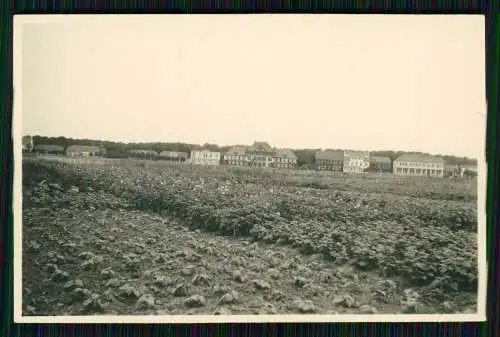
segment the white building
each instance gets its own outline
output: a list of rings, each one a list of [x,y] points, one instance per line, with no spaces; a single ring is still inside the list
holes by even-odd
[[[348,150],[344,152],[343,172],[348,173],[360,173],[365,172],[369,168],[370,164],[370,153],[366,151],[354,151]]]
[[[95,156],[104,155],[105,153],[105,149],[97,146],[74,145],[72,145],[68,146],[68,147],[66,151],[67,156],[84,156],[82,157]]]
[[[205,149],[201,150],[192,150],[191,152],[190,163],[196,165],[219,165],[221,160],[221,153],[219,152],[214,152],[208,150],[208,149]]]
[[[397,175],[416,176],[443,177],[445,169],[445,163],[444,159],[436,156],[420,154],[409,154],[407,155],[403,155],[396,159],[393,164],[393,173]]]

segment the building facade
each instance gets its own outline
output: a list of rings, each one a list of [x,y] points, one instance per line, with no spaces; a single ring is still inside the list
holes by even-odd
[[[196,165],[219,165],[221,160],[221,153],[219,152],[214,152],[207,150],[209,149],[204,149],[202,150],[192,150],[191,153],[190,159],[190,163]]]
[[[447,177],[456,177],[460,176],[460,168],[458,165],[454,164],[445,164],[444,167],[444,176]]]
[[[358,151],[346,150],[344,152],[343,173],[359,173],[366,172],[370,165],[370,153],[366,151]]]
[[[34,146],[34,152],[38,153],[39,154],[64,154],[64,147],[60,145],[44,144],[38,144]]]
[[[370,157],[370,164],[368,170],[368,171],[373,172],[392,172],[392,162],[390,158],[389,157],[371,156]]]
[[[188,157],[188,154],[184,152],[172,151],[163,151],[159,153],[159,158],[166,160],[168,160],[182,162],[186,161]]]
[[[403,155],[399,157],[394,161],[393,166],[393,173],[397,175],[412,176],[443,177],[444,175],[444,169],[445,163],[443,158],[435,156],[430,155],[416,154],[410,154],[406,155]]]
[[[275,149],[276,155],[273,159],[271,166],[275,168],[283,168],[292,169],[297,167],[298,158],[292,150],[288,149],[277,149],[276,151]]]
[[[92,156],[98,156],[106,154],[104,148],[101,148],[97,146],[75,145],[70,145],[66,150],[66,155],[69,156],[81,156],[85,157]]]
[[[274,160],[277,156],[276,152],[273,149],[267,142],[255,142],[252,146],[248,147],[246,152],[248,160],[248,166],[253,167],[269,167],[273,165]]]
[[[262,142],[254,142],[253,146],[235,146],[228,150],[224,155],[223,162],[229,166],[248,167],[261,167],[284,168],[294,168],[297,166],[298,158],[292,150],[288,149],[276,149],[271,147],[268,143]]]
[[[249,166],[249,156],[247,155],[247,151],[246,147],[242,146],[235,146],[231,148],[224,154],[224,156],[223,161],[225,165],[242,167]]]
[[[316,170],[327,171],[331,171],[342,172],[343,168],[344,156],[344,152],[339,150],[338,151],[328,150],[319,151],[315,152],[314,157],[315,166]]]

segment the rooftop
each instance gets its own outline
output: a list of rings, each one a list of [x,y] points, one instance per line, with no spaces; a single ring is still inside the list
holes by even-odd
[[[193,150],[190,152],[194,153],[198,152],[207,153],[211,152],[216,153],[220,153],[217,151],[209,151],[211,150],[204,148],[206,149]]]
[[[397,162],[410,162],[429,163],[444,164],[444,159],[440,157],[431,155],[423,154],[407,154],[399,157],[394,161]]]
[[[342,161],[344,158],[344,152],[339,150],[335,151],[331,150],[325,150],[323,151],[316,151],[314,156],[316,161],[317,160],[338,160]]]
[[[77,145],[69,145],[67,151],[72,152],[99,152],[100,150],[100,148],[96,146]]]
[[[363,151],[349,150],[345,150],[344,152],[344,156],[353,157],[369,157],[370,155],[371,154],[367,151]]]
[[[175,151],[162,151],[158,154],[161,156],[176,156],[180,157],[187,156],[187,153],[183,152]]]
[[[38,144],[34,147],[36,151],[37,150],[41,150],[54,151],[64,151],[64,147],[60,145],[44,144]]]
[[[458,165],[462,168],[478,169],[476,168],[478,167],[477,164],[461,164],[463,165]]]
[[[292,150],[288,149],[277,149],[276,152],[277,156],[281,158],[294,159],[298,159],[298,158]]]
[[[371,156],[370,158],[370,162],[376,164],[391,164],[391,159],[388,157],[375,156]]]

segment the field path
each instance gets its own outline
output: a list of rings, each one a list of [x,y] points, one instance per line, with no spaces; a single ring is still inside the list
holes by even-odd
[[[40,191],[26,190],[23,218],[23,315],[139,314],[215,314],[360,313],[397,313],[401,308],[402,290],[397,281],[385,280],[377,276],[337,266],[316,255],[305,256],[291,247],[244,241],[237,238],[219,236],[199,231],[193,232],[174,219],[129,208],[126,201],[101,192],[57,191],[58,186]]]

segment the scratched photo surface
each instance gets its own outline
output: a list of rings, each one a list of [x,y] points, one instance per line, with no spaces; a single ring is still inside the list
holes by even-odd
[[[478,182],[484,153],[485,111],[484,21],[481,17],[417,16],[277,15],[146,16],[140,15],[25,23],[22,27],[21,82],[22,193],[22,316],[140,315],[283,315],[474,314],[478,311],[479,263]]]

